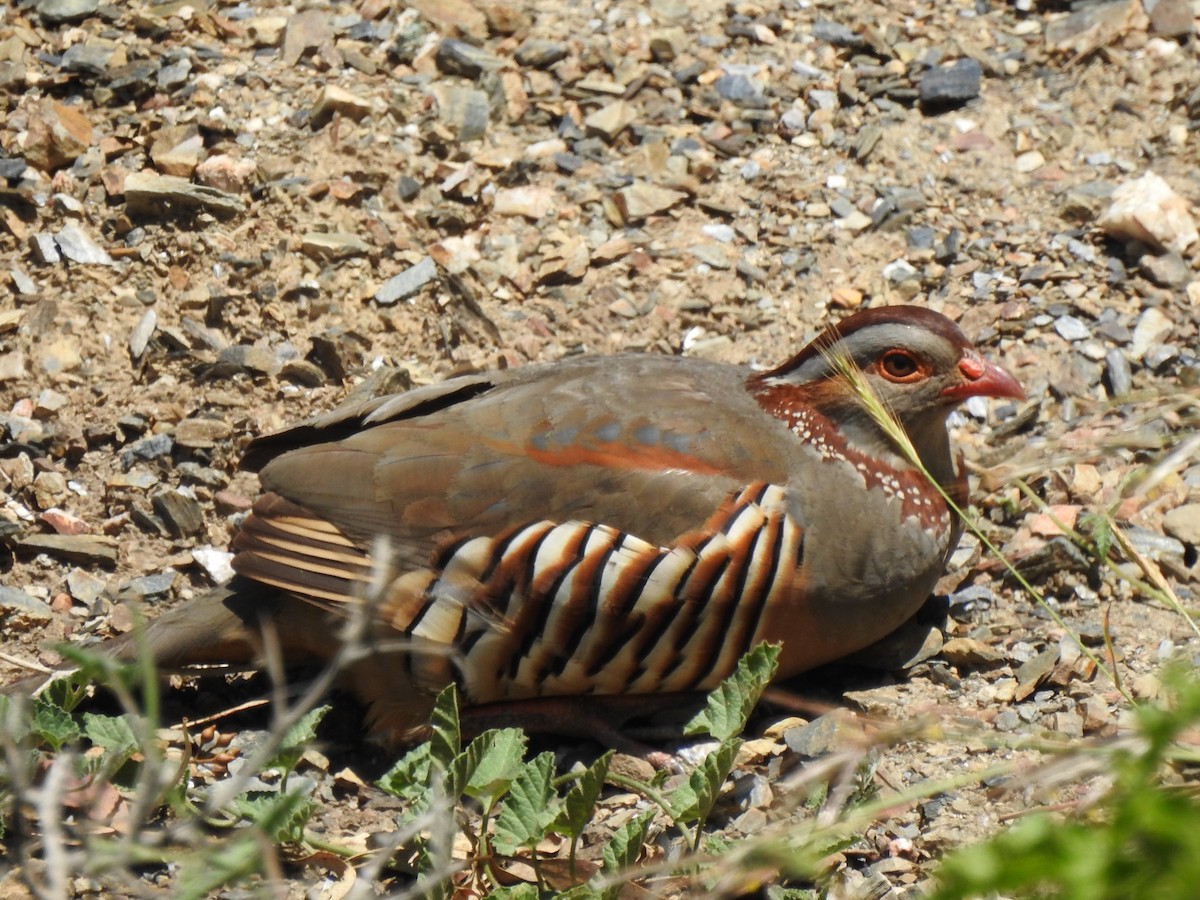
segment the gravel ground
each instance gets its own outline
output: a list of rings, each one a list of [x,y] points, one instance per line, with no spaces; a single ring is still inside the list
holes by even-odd
[[[1199,266],[1190,208],[1200,197],[1200,73],[1192,5],[1184,0],[1096,4],[867,2],[718,3],[707,0],[557,4],[515,0],[271,3],[21,0],[0,10],[0,612],[4,680],[19,674],[9,657],[55,664],[54,641],[88,641],[131,628],[128,600],[156,612],[201,593],[226,566],[225,547],[258,486],[235,466],[247,439],[342,402],[351,391],[397,389],[476,369],[629,349],[764,364],[782,360],[831,318],[860,307],[909,301],[945,312],[1028,387],[1028,403],[969,406],[955,427],[973,470],[981,528],[1046,596],[1057,622],[968,537],[927,614],[907,632],[924,648],[914,661],[900,645],[787,687],[804,711],[768,703],[736,783],[726,834],[754,834],[797,812],[783,775],[822,753],[862,746],[861,727],[875,733],[874,780],[883,791],[1039,758],[1026,739],[1076,741],[1120,732],[1122,699],[1062,626],[1103,656],[1106,622],[1124,684],[1139,698],[1156,697],[1162,661],[1200,650],[1187,622],[1070,544],[1059,525],[1096,531],[1096,512],[1109,511],[1131,543],[1116,555],[1124,575],[1161,583],[1193,605],[1200,534]],[[1049,786],[1031,777],[1020,792],[961,786],[872,824],[834,864],[847,889],[912,892],[947,848],[988,835],[1027,807],[1086,798],[1091,779]],[[335,840],[389,828],[391,805],[328,774],[350,764],[367,778],[386,762],[356,744],[352,715],[308,763],[324,802],[316,825]],[[267,722],[252,714],[233,720],[234,747]],[[805,726],[820,702],[856,711]],[[288,869],[297,897],[315,876]]]

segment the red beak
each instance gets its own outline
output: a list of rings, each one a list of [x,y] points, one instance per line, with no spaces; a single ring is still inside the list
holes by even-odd
[[[941,395],[951,401],[960,402],[974,396],[1017,399],[1022,400],[1026,398],[1025,391],[1017,380],[1003,368],[985,359],[975,351],[967,350],[957,365],[962,377],[960,382],[943,390]]]

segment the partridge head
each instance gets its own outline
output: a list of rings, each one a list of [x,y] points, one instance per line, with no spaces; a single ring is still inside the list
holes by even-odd
[[[345,683],[368,704],[371,724],[386,740],[403,740],[420,731],[436,691],[456,681],[465,706],[491,710],[553,708],[555,730],[573,730],[563,708],[581,708],[602,696],[659,695],[710,689],[729,674],[740,655],[762,640],[782,642],[780,675],[792,675],[866,647],[907,620],[927,598],[962,530],[939,488],[962,501],[966,482],[956,469],[945,422],[950,411],[968,397],[1023,397],[1016,379],[980,354],[951,320],[926,309],[904,306],[861,311],[832,326],[787,362],[765,373],[700,360],[644,355],[573,359],[504,372],[476,374],[350,406],[251,443],[246,461],[259,470],[264,492],[234,540],[236,579],[206,598],[180,607],[151,623],[146,642],[162,666],[208,663],[255,664],[268,632],[288,663],[327,660],[338,647],[339,625],[353,609],[367,609],[366,648],[344,669]],[[908,434],[933,485],[896,445],[847,380],[840,360],[849,360]]]

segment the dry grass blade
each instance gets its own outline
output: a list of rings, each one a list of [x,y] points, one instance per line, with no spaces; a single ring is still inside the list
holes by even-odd
[[[941,496],[948,506],[964,523],[966,527],[1063,631],[1070,635],[1082,653],[1090,659],[1120,691],[1121,686],[1115,672],[1108,668],[1028,580],[954,500],[923,464],[907,432],[894,414],[875,393],[864,375],[847,355],[836,345],[827,350],[826,356],[835,370],[848,386],[864,409],[885,433],[904,457]]]

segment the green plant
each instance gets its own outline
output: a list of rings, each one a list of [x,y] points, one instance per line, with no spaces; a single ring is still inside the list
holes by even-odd
[[[761,644],[740,661],[736,671],[709,696],[705,707],[684,729],[687,734],[708,735],[720,742],[683,782],[664,792],[658,783],[641,782],[610,772],[611,753],[605,753],[587,768],[557,776],[552,754],[544,753],[527,762],[523,760],[528,739],[516,729],[490,730],[463,747],[459,727],[456,689],[452,684],[438,696],[432,718],[432,738],[406,755],[378,782],[380,787],[410,804],[400,824],[411,840],[406,849],[427,893],[445,895],[457,866],[447,852],[454,842],[444,823],[466,821],[464,802],[479,805],[479,827],[465,829],[474,850],[464,865],[475,885],[494,892],[501,889],[500,863],[510,858],[524,859],[533,867],[538,891],[548,890],[538,845],[552,834],[569,840],[568,873],[571,897],[614,897],[621,880],[629,878],[652,829],[666,824],[677,828],[695,850],[733,765],[746,719],[776,669],[779,647]],[[591,820],[606,779],[642,794],[654,802],[618,829],[605,848],[603,865],[584,879],[575,859],[579,839]],[[454,817],[433,815],[438,807],[456,809]]]
[[[1118,740],[1104,748],[1105,768],[1114,781],[1104,800],[1067,819],[1047,812],[1035,813],[992,839],[958,850],[947,857],[938,873],[940,886],[930,900],[952,900],[1001,894],[1093,900],[1191,900],[1200,884],[1200,806],[1193,791],[1164,785],[1164,776],[1182,757],[1195,762],[1195,751],[1184,752],[1176,743],[1184,731],[1200,723],[1200,679],[1176,669],[1164,677],[1170,693],[1169,702],[1136,706],[1137,736]]]

